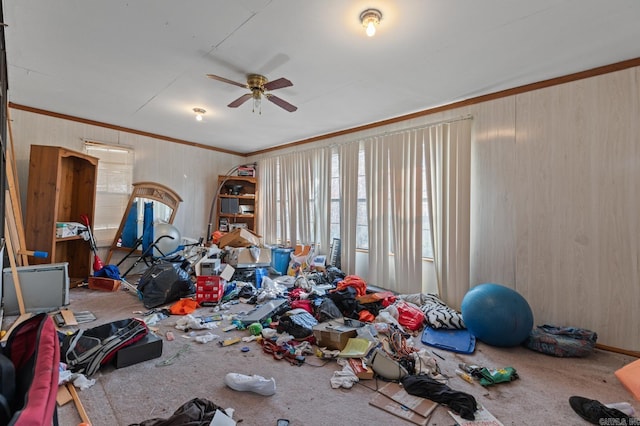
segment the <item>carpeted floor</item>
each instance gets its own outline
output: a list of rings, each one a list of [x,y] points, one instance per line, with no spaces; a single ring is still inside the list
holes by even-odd
[[[94,375],[95,384],[87,389],[78,391],[82,404],[94,426],[127,425],[154,418],[167,418],[183,404],[195,398],[204,398],[223,408],[233,408],[235,420],[241,425],[275,425],[278,418],[288,419],[291,426],[306,425],[411,425],[407,421],[373,406],[368,403],[386,383],[381,380],[362,380],[351,388],[331,389],[330,379],[335,371],[342,370],[335,361],[325,361],[309,355],[302,366],[295,366],[264,353],[256,341],[223,347],[216,342],[198,343],[174,327],[178,317],[172,316],[157,323],[157,334],[163,338],[163,352],[162,357],[120,369],[108,365]],[[581,425],[588,424],[574,413],[568,402],[569,396],[578,395],[598,400],[604,403],[629,402],[640,412],[640,406],[616,379],[613,371],[636,359],[629,356],[597,350],[588,358],[557,358],[534,352],[522,347],[498,348],[479,343],[472,355],[462,355],[442,350],[435,351],[445,359],[436,358],[441,371],[450,377],[449,387],[470,394],[505,425]],[[70,290],[70,309],[74,311],[92,311],[98,320],[80,326],[86,328],[112,321],[137,316],[136,312],[146,310],[136,296],[129,291],[103,292],[80,288]],[[511,366],[517,370],[520,379],[490,387],[465,382],[453,372],[461,362],[495,368]],[[275,377],[277,389],[275,395],[266,397],[247,392],[237,392],[224,386],[223,379],[228,372]],[[82,421],[72,402],[58,409],[60,425],[77,425]],[[438,406],[430,417],[429,425],[455,425],[445,406]],[[247,331],[224,331],[218,328],[211,331],[223,338],[249,336]],[[213,314],[212,307],[198,309],[197,314],[205,316]],[[232,311],[250,310],[252,305],[232,305]],[[413,341],[414,346],[425,349],[418,336]],[[166,341],[167,330],[176,335],[173,341]],[[247,352],[240,351],[243,346],[250,348]],[[221,326],[229,324],[227,316]],[[166,361],[168,365],[160,366],[160,361]],[[13,320],[8,316],[5,326]],[[231,311],[222,311],[223,317]]]

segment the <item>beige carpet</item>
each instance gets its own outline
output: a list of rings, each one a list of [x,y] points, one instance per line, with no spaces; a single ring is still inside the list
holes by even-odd
[[[169,317],[158,323],[158,334],[164,338],[167,331],[174,331],[175,341],[163,341],[163,357],[124,368],[103,367],[93,378],[97,381],[92,387],[79,391],[81,402],[94,426],[126,425],[157,417],[166,418],[184,403],[194,398],[205,398],[222,407],[235,409],[234,419],[241,425],[275,425],[278,418],[287,418],[292,426],[305,425],[408,425],[413,424],[369,404],[377,389],[387,384],[380,380],[363,380],[350,389],[331,389],[330,382],[333,372],[341,369],[334,361],[326,362],[314,356],[307,357],[305,364],[298,367],[264,353],[256,342],[242,343],[222,348],[217,342],[202,344],[183,337],[184,333],[174,328],[177,317]],[[503,349],[479,343],[474,354],[462,355],[442,350],[435,351],[446,359],[437,361],[443,373],[451,377],[449,387],[472,395],[505,425],[580,425],[589,424],[577,416],[567,403],[571,395],[580,395],[606,403],[628,401],[640,412],[640,403],[634,400],[614,376],[614,371],[635,359],[629,356],[597,350],[588,358],[557,358],[537,353],[521,347]],[[136,296],[127,291],[105,292],[76,288],[70,291],[71,311],[92,311],[97,317],[97,321],[81,325],[86,328],[115,320],[137,316],[133,312],[146,310]],[[510,366],[518,370],[519,380],[486,388],[476,383],[471,385],[455,375],[454,371],[460,361],[495,368]],[[274,377],[277,385],[276,394],[268,397],[246,392],[233,391],[224,385],[223,376],[229,372]],[[72,402],[58,409],[60,425],[78,425],[81,418]],[[430,417],[429,425],[455,425],[445,406],[438,406]],[[214,333],[226,338],[248,336],[248,331],[225,332],[215,328]],[[167,360],[179,352],[183,352],[170,365],[158,366],[159,361]],[[250,310],[251,305],[233,305],[233,311]],[[202,308],[196,314],[210,315],[213,308]],[[414,341],[415,346],[428,348],[416,337]],[[249,352],[241,352],[241,346],[249,346]],[[5,327],[13,320],[9,316],[5,321]]]

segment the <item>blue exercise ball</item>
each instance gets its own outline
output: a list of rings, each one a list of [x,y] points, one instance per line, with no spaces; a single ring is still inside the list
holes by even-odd
[[[475,286],[467,292],[462,301],[461,310],[463,321],[470,332],[478,339],[492,346],[507,347],[516,346],[522,343],[529,335],[533,327],[533,314],[527,301],[513,289],[494,283],[486,283]]]

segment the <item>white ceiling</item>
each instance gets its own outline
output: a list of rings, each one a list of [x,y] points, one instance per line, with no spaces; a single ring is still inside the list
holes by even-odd
[[[9,99],[12,103],[245,153],[326,134],[616,62],[640,57],[640,0],[326,0],[320,1],[282,0],[3,0],[8,65]],[[261,73],[271,80],[286,76],[294,85],[272,93],[299,107],[292,114],[269,102],[263,102],[262,114],[252,113],[251,101],[236,109],[225,106],[248,90],[207,78],[209,72],[244,84],[248,73]],[[359,21],[359,14],[368,7],[378,8],[384,15],[375,37],[368,39]],[[193,107],[207,110],[203,122],[194,121]]]

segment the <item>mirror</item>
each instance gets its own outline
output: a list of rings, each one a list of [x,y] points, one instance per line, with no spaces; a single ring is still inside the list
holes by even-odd
[[[105,264],[109,264],[114,251],[123,251],[137,253],[142,253],[142,242],[145,224],[149,225],[161,223],[173,223],[179,205],[182,201],[181,197],[168,187],[154,182],[141,182],[133,184],[133,190],[118,230],[112,243]]]

